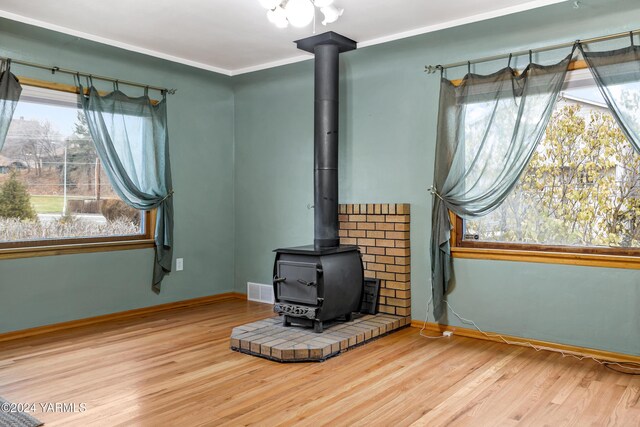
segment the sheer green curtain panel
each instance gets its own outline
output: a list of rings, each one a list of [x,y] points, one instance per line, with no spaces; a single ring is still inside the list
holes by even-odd
[[[621,129],[636,151],[640,154],[640,46],[635,46],[631,36],[631,46],[615,50],[595,52],[590,52],[587,46],[580,44],[580,50],[611,112]]]
[[[101,96],[92,83],[88,90],[88,95],[84,95],[84,89],[78,80],[80,90],[79,101],[86,116],[88,127],[99,157],[114,189],[129,206],[141,210],[157,209],[157,219],[155,233],[156,252],[152,288],[156,293],[160,292],[160,284],[165,274],[171,272],[173,237],[173,197],[167,125],[166,96],[155,105],[147,95],[134,98],[129,97],[115,87],[113,92]]]
[[[14,112],[21,94],[22,88],[16,76],[11,73],[10,68],[10,59],[7,59],[0,64],[0,151],[4,144]]]
[[[441,85],[434,174],[432,193],[431,276],[435,319],[440,319],[444,312],[444,302],[451,278],[450,227],[449,210],[466,219],[472,219],[486,215],[498,207],[513,189],[535,150],[545,131],[573,55],[573,51],[556,65],[544,66],[532,63],[519,75],[510,66],[489,75],[467,74],[458,87],[445,78],[441,78]]]

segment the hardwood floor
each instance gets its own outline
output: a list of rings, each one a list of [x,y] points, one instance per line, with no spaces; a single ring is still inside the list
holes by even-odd
[[[417,328],[407,328],[321,363],[281,364],[228,350],[231,327],[269,316],[271,307],[236,299],[193,308],[184,308],[0,343],[0,396],[14,403],[86,403],[85,412],[43,412],[38,404],[35,416],[50,426],[89,426],[326,425],[374,425],[557,426],[564,425],[587,426],[640,426],[640,376],[620,375],[592,362],[563,358],[557,354],[460,337],[432,341],[419,336]]]

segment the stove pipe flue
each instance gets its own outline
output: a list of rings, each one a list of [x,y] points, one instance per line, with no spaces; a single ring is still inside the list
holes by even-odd
[[[315,59],[314,151],[314,246],[318,249],[339,246],[338,226],[338,145],[339,97],[339,64],[338,57],[340,53],[356,49],[357,43],[332,31],[296,41],[297,48],[314,53]]]

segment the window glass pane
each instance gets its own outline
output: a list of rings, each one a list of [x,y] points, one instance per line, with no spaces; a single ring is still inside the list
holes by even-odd
[[[640,247],[640,159],[617,125],[587,70],[573,73],[560,96],[545,135],[514,191],[496,211],[478,220],[465,221],[463,240],[591,247],[618,247],[629,248]]]
[[[143,213],[127,206],[116,194],[111,186],[98,158],[87,128],[84,114],[78,107],[75,94],[25,86],[13,118],[4,147],[0,152],[0,243],[55,239],[122,236],[139,235],[143,233]]]

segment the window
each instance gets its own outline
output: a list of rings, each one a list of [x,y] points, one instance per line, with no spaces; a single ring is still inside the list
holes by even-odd
[[[82,110],[78,108],[77,95],[73,93],[23,85],[23,91],[11,123],[4,146],[0,152],[0,255],[19,248],[21,252],[33,248],[68,246],[77,249],[79,245],[96,248],[101,246],[122,249],[144,241],[147,247],[152,236],[152,215],[129,207],[117,195],[111,186],[97,156]]]
[[[587,69],[571,72],[560,96],[543,138],[514,190],[497,210],[479,219],[465,221],[454,217],[454,255],[465,256],[480,258],[485,256],[470,256],[473,249],[487,250],[484,254],[491,252],[499,259],[509,259],[509,255],[501,251],[530,251],[627,256],[640,255],[640,158],[617,125]],[[637,105],[640,100],[629,98],[628,102]],[[572,263],[568,256],[562,263]],[[588,259],[574,256],[572,260]]]

